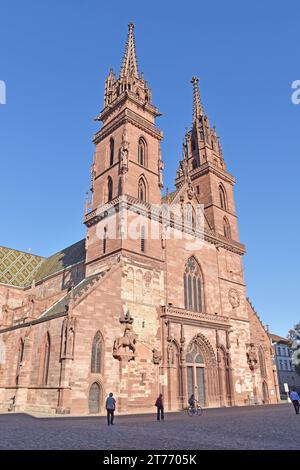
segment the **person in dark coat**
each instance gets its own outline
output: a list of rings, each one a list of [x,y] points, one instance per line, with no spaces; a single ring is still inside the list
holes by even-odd
[[[164,420],[164,412],[163,395],[161,394],[159,394],[159,396],[156,401],[155,404],[155,405],[157,408],[157,420],[159,421],[161,420],[159,419]]]
[[[113,393],[111,392],[110,391],[109,395],[106,400],[107,419],[107,424],[110,425],[114,425],[114,414],[116,402],[115,398],[113,397]]]

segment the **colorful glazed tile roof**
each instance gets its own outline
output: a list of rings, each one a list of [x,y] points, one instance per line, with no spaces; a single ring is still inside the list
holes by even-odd
[[[162,197],[162,202],[167,202],[168,198],[169,198],[170,203],[172,202],[176,195],[178,191],[179,190],[176,190],[172,192],[167,195],[166,193],[166,195]]]
[[[42,257],[5,247],[0,247],[0,282],[3,283],[16,286],[23,287],[30,285],[40,267],[46,259]]]
[[[20,251],[5,247],[0,247],[0,283],[22,287],[26,287],[31,285],[32,281],[38,282],[47,277],[72,265],[85,261],[85,239],[80,241],[62,250],[47,258]]]

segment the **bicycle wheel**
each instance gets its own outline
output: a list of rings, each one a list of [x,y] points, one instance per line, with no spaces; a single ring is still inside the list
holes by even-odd
[[[198,407],[196,411],[197,416],[201,416],[203,412],[203,409],[200,407]]]
[[[193,416],[194,412],[192,408],[190,407],[187,408],[187,413],[190,417]]]

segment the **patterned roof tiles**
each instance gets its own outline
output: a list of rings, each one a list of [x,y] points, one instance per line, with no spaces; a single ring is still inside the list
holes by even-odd
[[[75,264],[85,261],[85,239],[84,239],[62,250],[47,258],[5,247],[0,247],[0,283],[22,287],[27,287],[31,285],[32,281],[38,282],[47,277]]]
[[[17,250],[0,246],[0,282],[3,283],[16,286],[23,287],[30,285],[40,267],[45,260],[45,258]]]

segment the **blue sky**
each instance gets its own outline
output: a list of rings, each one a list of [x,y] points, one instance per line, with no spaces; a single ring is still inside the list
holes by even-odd
[[[236,176],[235,198],[239,220],[240,239],[248,246],[244,262],[248,294],[264,323],[270,324],[272,331],[284,335],[293,324],[300,320],[298,295],[299,283],[299,172],[300,168],[299,137],[300,107],[291,103],[291,83],[300,78],[299,62],[299,3],[295,1],[284,2],[264,1],[194,1],[178,2],[153,0],[146,3],[138,1],[49,0],[0,0],[0,79],[5,81],[7,89],[7,105],[0,105],[1,205],[1,231],[0,244],[46,256],[84,237],[83,215],[84,195],[89,186],[89,170],[93,154],[92,136],[99,127],[93,120],[102,107],[105,78],[111,65],[119,72],[129,20],[134,20],[139,68],[144,72],[153,92],[153,100],[163,114],[157,123],[164,133],[163,156],[165,163],[165,184],[171,189],[181,150],[181,143],[185,128],[191,124],[192,108],[192,90],[190,80],[193,75],[199,76],[203,104],[212,124],[216,124],[228,170]]]

